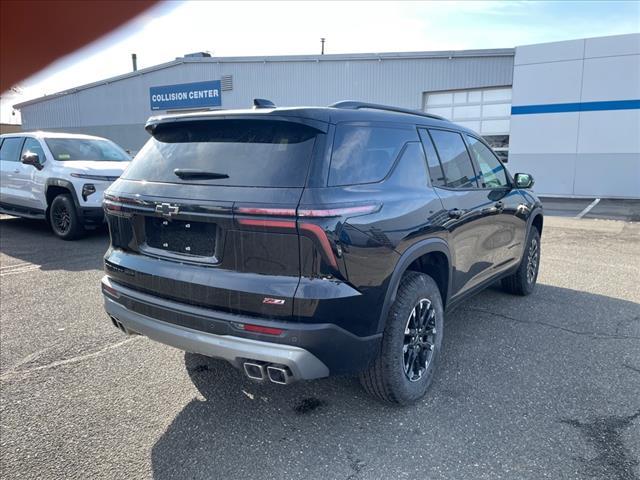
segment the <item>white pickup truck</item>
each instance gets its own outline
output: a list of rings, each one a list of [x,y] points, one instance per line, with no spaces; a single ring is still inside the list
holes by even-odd
[[[0,213],[23,217],[47,220],[55,234],[62,239],[71,240],[79,237],[88,228],[94,228],[104,221],[102,206],[103,193],[111,183],[121,175],[129,163],[130,157],[122,148],[106,138],[76,134],[44,132],[32,132],[0,135]]]

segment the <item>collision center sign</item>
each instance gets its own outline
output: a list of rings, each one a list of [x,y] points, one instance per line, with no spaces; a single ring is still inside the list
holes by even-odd
[[[151,110],[160,110],[183,109],[209,107],[221,106],[221,99],[220,95],[221,87],[219,80],[172,85],[150,87],[150,102]]]

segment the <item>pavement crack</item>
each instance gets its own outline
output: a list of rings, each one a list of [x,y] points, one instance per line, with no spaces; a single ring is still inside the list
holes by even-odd
[[[365,467],[366,463],[357,456],[357,455],[350,451],[347,451],[347,459],[349,463],[349,468],[351,469],[352,473],[348,476],[346,480],[353,480],[357,478],[364,467]]]
[[[577,335],[586,336],[595,339],[613,339],[615,340],[630,339],[640,340],[640,336],[615,335],[611,335],[588,331],[584,331],[576,330],[546,322],[537,320],[528,320],[520,319],[504,314],[482,309],[470,307],[466,310],[474,311],[502,318],[519,323],[536,325],[540,325]]]
[[[582,422],[576,419],[560,419],[561,422],[576,428],[590,443],[594,445],[598,453],[596,457],[591,459],[579,457],[587,474],[593,477],[621,480],[639,480],[634,470],[640,463],[624,444],[622,436],[623,430],[631,425],[634,420],[640,417],[640,409],[635,413],[624,417],[610,416],[598,417],[588,422]]]
[[[632,366],[625,363],[626,364],[623,364],[624,367],[633,371],[640,374],[640,368]]]
[[[44,365],[27,369],[22,369],[16,368],[25,363],[24,359],[12,368],[0,376],[0,381],[7,380],[13,377],[25,375],[40,371],[47,370],[70,364],[78,363],[96,357],[103,355],[109,351],[136,340],[137,337],[130,337],[114,344],[111,344],[97,351],[85,354],[81,354],[67,359],[55,361]],[[35,353],[39,354],[43,351]]]

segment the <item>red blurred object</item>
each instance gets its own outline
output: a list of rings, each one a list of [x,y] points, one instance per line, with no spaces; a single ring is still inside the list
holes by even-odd
[[[0,0],[0,93],[5,91],[20,81],[38,72],[59,58],[99,38],[155,4],[158,0],[131,0],[127,1],[101,0],[88,1],[76,0]]]
[[[283,334],[284,330],[278,328],[266,327],[250,324],[244,324],[243,329],[246,331],[266,334],[273,335],[278,335]]]

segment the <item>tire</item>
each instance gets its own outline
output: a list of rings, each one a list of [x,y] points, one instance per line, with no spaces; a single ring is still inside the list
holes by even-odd
[[[410,271],[404,274],[397,292],[396,299],[391,308],[387,320],[380,353],[367,370],[361,373],[360,380],[365,390],[373,396],[385,402],[398,405],[410,405],[421,399],[426,393],[433,379],[434,372],[440,355],[443,335],[443,320],[444,316],[440,292],[435,282],[429,275]],[[432,332],[423,336],[407,334],[407,327],[412,327],[422,308],[427,318],[423,332]],[[411,344],[417,361],[411,364],[410,355]]]
[[[74,204],[73,200],[69,194],[59,194],[53,200],[49,209],[49,213],[48,217],[49,223],[55,235],[64,240],[73,240],[78,238],[84,233],[84,229],[81,223]]]
[[[502,288],[509,293],[522,296],[526,296],[532,293],[535,287],[539,270],[540,254],[540,235],[537,229],[533,225],[530,229],[522,260],[516,272],[502,280]]]

